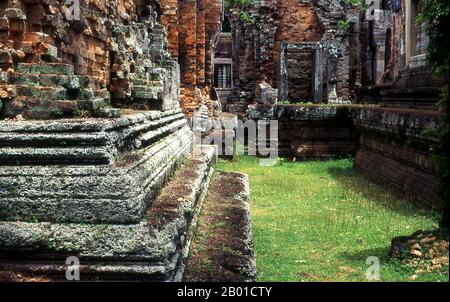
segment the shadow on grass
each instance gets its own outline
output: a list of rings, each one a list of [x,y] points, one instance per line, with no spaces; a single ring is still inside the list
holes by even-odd
[[[385,247],[381,247],[369,249],[364,250],[356,252],[350,252],[348,251],[340,253],[339,256],[342,260],[343,259],[350,261],[361,261],[367,264],[366,261],[371,257],[376,257],[380,260],[380,264],[386,267],[391,267],[398,271],[410,271],[410,273],[414,273],[414,267],[408,266],[403,263],[398,259],[393,258],[389,256],[389,247],[387,246]]]
[[[392,191],[385,185],[373,182],[365,178],[355,171],[353,167],[343,168],[332,167],[327,170],[329,174],[342,185],[342,187],[355,193],[382,206],[388,210],[395,212],[403,216],[408,217],[416,215],[418,212],[423,215],[431,216],[438,219],[438,213],[433,209],[428,208],[414,200],[406,198],[400,194]]]
[[[346,260],[355,261],[362,260],[364,261],[369,257],[375,256],[381,258],[379,259],[387,260],[391,260],[391,259],[388,254],[389,252],[389,248],[390,247],[386,246],[384,247],[380,247],[354,252],[346,251],[341,253],[339,257]]]

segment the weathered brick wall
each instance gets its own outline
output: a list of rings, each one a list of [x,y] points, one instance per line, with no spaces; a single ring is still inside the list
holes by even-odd
[[[280,50],[281,41],[286,41],[290,43],[297,43],[309,41],[320,41],[323,34],[323,29],[320,23],[314,8],[314,1],[304,2],[296,0],[284,0],[278,1],[279,21],[279,26],[275,35],[274,64],[274,69],[270,78],[276,84],[277,66],[279,66]]]
[[[223,0],[205,0],[206,10],[205,18],[206,36],[206,41],[205,45],[206,49],[205,66],[205,82],[208,86],[213,84],[214,71],[213,70],[213,61],[215,50],[216,45],[221,29],[222,20],[223,14]]]
[[[197,67],[196,78],[196,82],[197,86],[202,87],[205,83],[206,54],[206,23],[205,25],[206,19],[206,0],[197,0],[197,19],[196,42],[196,46],[197,50],[196,61]]]
[[[193,88],[196,86],[197,64],[197,0],[183,0],[179,2],[179,22],[178,26],[179,36],[179,60],[181,72],[181,82],[184,88]]]
[[[178,4],[179,0],[157,0],[160,6],[161,14],[160,21],[165,27],[168,33],[168,47],[169,51],[174,58],[178,59],[179,53],[179,43],[178,20],[179,13],[178,8]]]
[[[217,38],[221,29],[222,15],[223,11],[222,0],[157,0],[161,9],[161,22],[165,27],[168,32],[168,38],[169,50],[172,55],[177,58],[180,65],[181,73],[181,106],[185,114],[190,116],[204,104],[209,108],[218,108],[212,99],[210,94],[211,86],[213,82],[213,60]],[[209,113],[214,116],[214,110]]]
[[[280,154],[291,158],[306,159],[323,159],[337,157],[343,157],[355,155],[359,145],[358,138],[358,133],[353,124],[350,108],[343,106],[338,107],[308,106],[309,107],[293,105],[288,106],[284,105],[251,105],[249,108],[249,118],[256,120],[278,120],[278,147]]]
[[[260,80],[266,78],[269,83],[273,85],[277,74],[276,70],[277,66],[274,61],[275,37],[277,33],[279,24],[279,12],[278,1],[256,1],[254,5],[243,7],[235,7],[231,12],[230,18],[232,23],[232,32],[234,51],[234,79],[236,83],[236,87],[240,87],[245,91],[251,91],[254,87],[254,81]],[[250,20],[241,17],[241,12],[245,12],[250,16]]]
[[[66,6],[64,1],[51,0],[47,1],[12,0],[2,2],[0,13],[0,69],[1,75],[0,96],[3,108],[1,114],[6,117],[45,118],[92,115],[95,110],[97,115],[111,100],[115,107],[128,107],[136,109],[151,109],[166,110],[178,107],[179,84],[178,79],[178,67],[166,51],[167,47],[166,34],[163,27],[159,24],[156,15],[160,9],[155,3],[142,0],[91,1],[80,1],[78,6]]]
[[[63,15],[69,9],[56,0],[46,1],[36,1],[16,0],[9,2],[7,6],[10,16],[15,12],[16,16],[8,19],[10,24],[9,37],[3,34],[2,44],[10,40],[14,41],[14,47],[25,52],[24,61],[31,62],[37,59],[36,52],[36,43],[39,38],[32,32],[41,32],[48,35],[47,43],[56,46],[60,57],[66,62],[74,65],[76,73],[89,75],[95,77],[99,87],[105,87],[108,82],[108,72],[106,67],[109,63],[108,43],[110,33],[102,17],[115,12],[115,19],[118,23],[131,18],[132,15],[136,16],[134,1],[105,1],[95,1],[81,2],[80,20],[69,22]]]

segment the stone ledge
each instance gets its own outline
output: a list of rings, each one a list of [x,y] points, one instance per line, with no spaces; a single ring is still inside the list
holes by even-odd
[[[135,222],[141,219],[145,209],[172,170],[178,159],[184,154],[188,154],[192,143],[192,137],[190,129],[186,127],[152,146],[143,152],[137,153],[129,159],[130,163],[125,162],[123,167],[109,166],[99,170],[97,166],[61,167],[48,167],[43,171],[38,167],[8,167],[0,169],[0,181],[2,189],[0,191],[0,218],[5,220],[78,222],[91,223],[107,222],[116,223],[128,223]]]
[[[161,188],[183,154],[189,154],[193,140],[193,135],[181,113],[176,110],[173,114],[156,112],[112,120],[103,120],[103,125],[95,124],[90,120],[83,123],[72,121],[65,125],[25,122],[21,129],[18,125],[13,129],[4,129],[0,130],[0,205],[0,219],[11,221],[17,220],[31,222],[135,223],[141,220],[147,207]],[[68,136],[74,138],[65,144]]]
[[[328,120],[350,119],[350,106],[330,106],[316,105],[312,106],[292,105],[250,105],[247,111],[247,114],[250,119],[259,120],[285,120],[308,121],[313,121],[317,120],[321,121]]]
[[[184,281],[193,282],[231,282],[256,281],[256,264],[253,246],[252,226],[250,216],[250,196],[248,175],[220,171],[213,174],[208,195],[205,200],[202,212],[193,242],[191,254],[188,263]]]
[[[377,108],[362,106],[352,110],[352,116],[355,126],[363,132],[368,131],[381,133],[385,136],[387,135],[394,136],[398,138],[406,137],[428,143],[434,141],[433,138],[424,134],[424,130],[435,130],[439,127],[442,116],[438,111],[431,111],[407,109]]]
[[[94,118],[84,119],[68,119],[39,121],[24,121],[10,120],[4,121],[0,120],[0,133],[5,132],[25,132],[29,131],[38,132],[67,132],[90,131],[94,132],[107,131],[111,131],[137,124],[143,123],[149,121],[155,121],[168,116],[175,115],[179,117],[184,117],[180,108],[175,110],[163,111],[149,111],[136,113],[132,112],[123,116],[123,117],[111,119],[98,119]]]

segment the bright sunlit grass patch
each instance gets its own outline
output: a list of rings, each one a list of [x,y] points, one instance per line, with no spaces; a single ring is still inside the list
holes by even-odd
[[[232,161],[221,161],[217,166],[218,170],[237,171],[248,174],[250,178],[252,219],[259,281],[366,281],[365,273],[368,267],[365,260],[370,256],[379,257],[381,265],[381,281],[409,281],[409,277],[415,274],[415,270],[387,256],[391,239],[397,236],[408,235],[418,230],[431,230],[437,227],[438,217],[435,213],[417,208],[406,201],[398,199],[379,186],[364,179],[354,172],[351,160],[296,162],[281,161],[276,167],[260,167],[258,158],[242,156]],[[415,281],[449,281],[447,268],[443,271],[420,274]]]

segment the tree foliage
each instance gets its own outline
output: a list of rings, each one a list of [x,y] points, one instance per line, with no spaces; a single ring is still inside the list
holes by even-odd
[[[448,31],[447,27],[449,23],[449,4],[450,0],[421,0],[421,11],[418,17],[417,21],[425,25],[429,41],[427,53],[427,60],[430,65],[437,76],[448,76],[449,68],[449,46]],[[449,89],[448,86],[443,89],[441,100],[439,106],[444,116],[442,123],[439,130],[436,134],[439,142],[431,147],[432,156],[437,166],[439,174],[443,180],[442,190],[444,205],[443,218],[440,226],[448,229],[448,205],[449,193],[448,189],[449,173],[449,161],[448,157],[449,139],[448,103],[449,97]]]
[[[247,7],[255,2],[255,0],[225,0],[225,9],[226,13],[231,14],[237,14],[240,21],[244,22],[246,24],[255,24],[256,21],[252,16],[246,9]]]
[[[224,2],[225,6],[225,10],[228,11],[229,11],[229,9],[235,6],[247,6],[254,3],[255,0],[225,0]]]
[[[450,0],[421,0],[420,4],[421,6],[421,11],[418,17],[417,21],[426,25],[426,33],[429,38],[428,52],[427,55],[428,61],[432,66],[438,75],[448,74],[449,68],[449,45],[448,32],[447,28],[449,23],[449,4]]]

